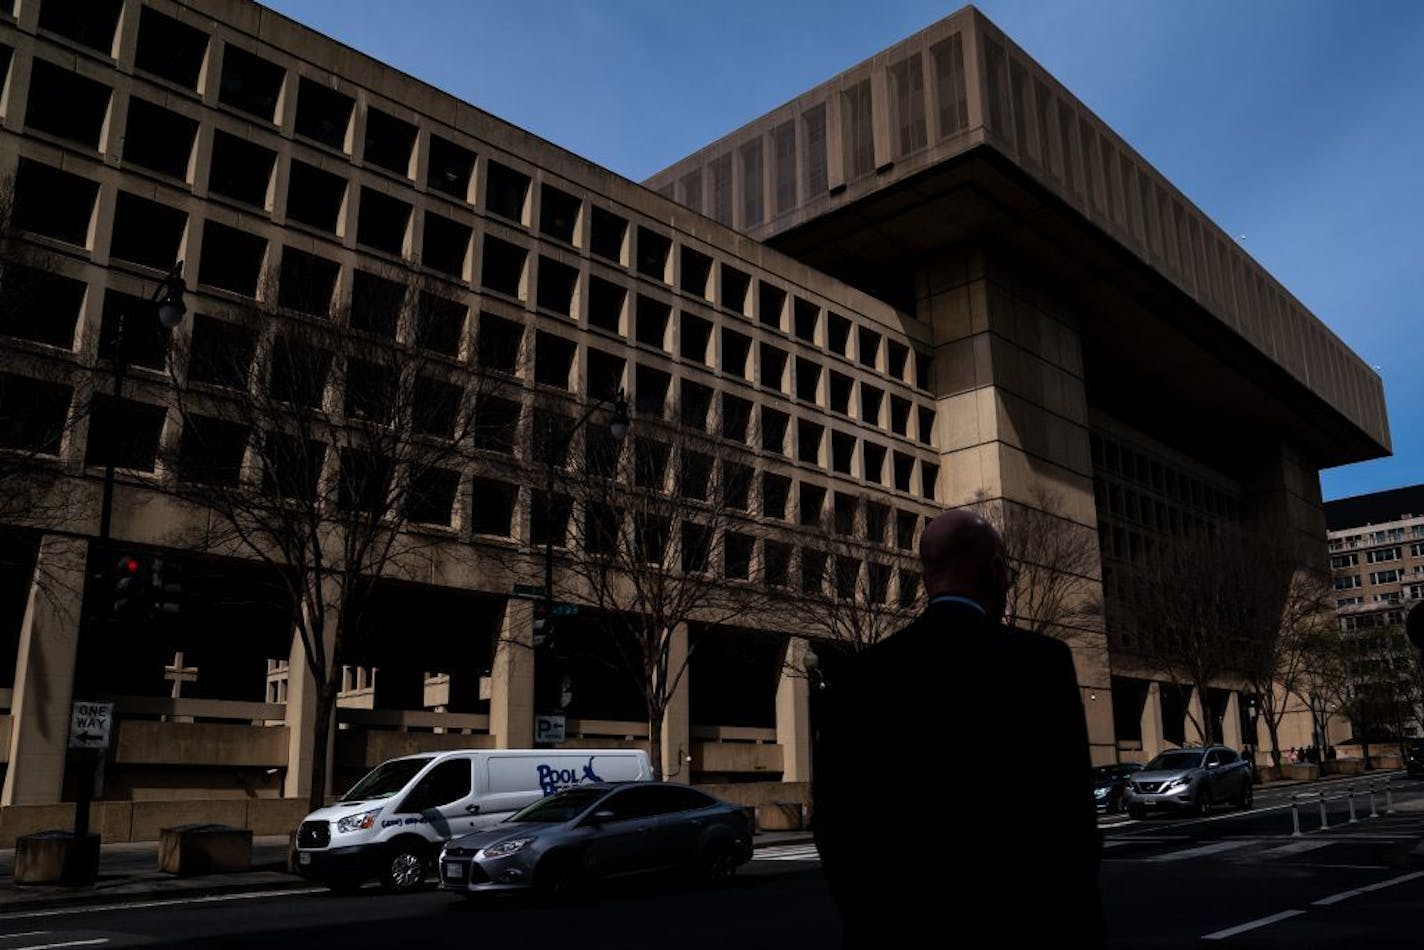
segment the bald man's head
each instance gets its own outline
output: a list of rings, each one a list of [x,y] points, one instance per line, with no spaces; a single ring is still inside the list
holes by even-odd
[[[931,597],[954,595],[966,597],[980,603],[993,621],[998,622],[1004,615],[1009,585],[1009,573],[1003,541],[999,533],[987,519],[972,511],[961,509],[946,512],[933,519],[921,534],[920,551],[926,593]]]

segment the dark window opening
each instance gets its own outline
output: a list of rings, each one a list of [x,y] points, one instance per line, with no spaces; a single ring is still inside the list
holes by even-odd
[[[394,473],[391,461],[375,453],[353,449],[344,449],[339,451],[338,506],[346,511],[357,511],[375,516],[384,515],[388,510]]]
[[[440,136],[432,134],[429,140],[427,167],[427,187],[463,201],[468,201],[471,180],[477,157],[475,152],[447,140]]]
[[[570,388],[570,376],[577,347],[575,343],[553,334],[540,332],[536,334],[535,353],[535,381],[540,384],[552,386],[566,390]]]
[[[749,511],[751,491],[755,471],[749,466],[724,460],[722,464],[721,491],[724,504],[731,509],[744,512]]]
[[[285,75],[285,68],[228,43],[223,51],[221,79],[218,98],[220,102],[270,122],[274,120],[276,106]]]
[[[798,523],[803,526],[819,526],[823,517],[827,491],[823,488],[802,482],[800,488]]]
[[[763,281],[758,281],[758,302],[760,322],[764,325],[780,328],[781,323],[781,316],[787,297],[786,291]]]
[[[708,501],[713,463],[711,457],[705,454],[684,449],[679,456],[680,464],[678,494],[683,498],[698,501]]]
[[[357,236],[358,243],[399,257],[404,251],[407,232],[413,205],[366,187],[361,187]]]
[[[530,456],[545,464],[551,464],[562,467],[566,463],[575,428],[575,421],[558,410],[535,408],[533,414],[530,435]]]
[[[307,77],[301,77],[295,119],[295,132],[299,135],[344,152],[354,105],[353,98],[321,84]]]
[[[785,440],[789,424],[789,415],[777,411],[763,408],[761,412],[761,449],[782,455],[786,454]]]
[[[424,229],[422,247],[422,262],[425,266],[459,279],[464,277],[466,259],[473,231],[471,227],[428,211],[424,214]]]
[[[526,249],[487,234],[484,239],[483,257],[481,271],[481,282],[484,289],[517,298],[520,294],[527,254]]]
[[[578,276],[577,269],[550,258],[541,256],[538,263],[536,304],[542,309],[566,316],[571,315]]]
[[[581,203],[579,198],[545,183],[541,186],[540,217],[540,230],[542,234],[570,244],[574,242],[576,227]]]
[[[895,451],[893,455],[894,483],[895,489],[904,492],[910,492],[914,461],[913,457],[907,456]]]
[[[912,609],[917,603],[920,596],[920,576],[918,572],[900,570],[900,586],[898,602],[901,609]]]
[[[592,206],[590,218],[590,253],[616,264],[621,264],[624,244],[628,226],[627,220],[604,209]]]
[[[875,169],[874,154],[871,82],[865,78],[842,94],[842,118],[844,139],[846,176],[851,179],[868,174]]]
[[[202,314],[194,315],[188,375],[189,381],[234,389],[246,389],[256,347],[256,335],[247,328]]]
[[[722,437],[741,443],[747,442],[753,403],[745,399],[723,393],[722,398],[720,427]]]
[[[854,496],[836,491],[833,498],[833,530],[837,535],[846,536],[851,536],[856,533],[859,508],[859,500]]]
[[[341,266],[336,262],[292,248],[284,248],[280,271],[278,306],[325,318],[332,313],[332,303]]]
[[[874,368],[877,363],[881,340],[880,334],[866,328],[860,328],[858,332],[858,358],[860,363],[867,367]]]
[[[797,457],[799,461],[814,464],[819,464],[820,446],[824,430],[822,426],[803,419],[797,421],[798,452]]]
[[[908,423],[911,407],[910,401],[896,396],[891,396],[890,400],[891,416],[891,429],[896,435],[906,436],[908,432]]]
[[[682,247],[681,255],[680,289],[703,299],[707,299],[710,276],[713,262],[711,257],[688,247]]]
[[[699,432],[706,431],[714,393],[709,387],[684,380],[681,387],[680,419],[683,425]]]
[[[711,181],[711,203],[710,214],[715,220],[724,225],[731,226],[733,217],[732,155],[729,153],[712,160],[708,165]]]
[[[80,247],[87,247],[89,230],[98,189],[97,182],[21,157],[15,177],[12,220],[15,227],[59,240]]]
[[[128,294],[109,288],[104,291],[98,354],[100,358],[112,361],[121,355],[124,362],[156,370],[163,370],[170,336],[157,320],[154,305],[145,298]],[[122,341],[120,341],[120,324],[122,320]]]
[[[895,528],[896,532],[895,543],[896,547],[908,551],[913,550],[915,545],[916,532],[919,522],[919,517],[914,512],[898,511],[896,515]]]
[[[749,579],[754,549],[754,540],[751,536],[729,531],[725,536],[724,550],[725,554],[724,574],[731,579],[745,580]]]
[[[38,23],[39,28],[59,35],[102,53],[107,56],[112,54],[114,35],[124,0],[44,0],[40,8]]]
[[[761,486],[761,509],[764,517],[783,520],[787,517],[787,506],[790,494],[791,480],[787,477],[763,472]]]
[[[490,161],[487,165],[486,198],[486,207],[490,213],[522,225],[531,180],[529,176],[496,162]]]
[[[634,487],[648,488],[660,491],[665,488],[667,467],[670,456],[670,448],[665,444],[641,437],[634,440]]]
[[[427,292],[420,292],[415,315],[415,342],[417,347],[452,357],[458,356],[468,309],[463,303],[446,299]]]
[[[593,398],[607,399],[615,396],[623,387],[624,359],[590,347],[587,351],[587,370],[585,384],[586,393]]]
[[[275,399],[295,405],[310,408],[320,408],[332,361],[331,352],[284,337],[280,337],[274,345],[271,361],[270,392]]]
[[[637,232],[637,246],[638,252],[637,271],[642,274],[666,281],[667,266],[672,244],[670,239],[640,226]]]
[[[655,418],[661,418],[665,410],[671,381],[671,375],[648,366],[638,365],[635,374],[635,408],[638,414]]]
[[[814,344],[816,340],[816,333],[820,310],[815,304],[795,297],[794,302],[794,334],[798,339]]]
[[[248,296],[255,297],[264,261],[267,241],[263,238],[208,220],[205,224],[199,272],[200,283]]]
[[[802,549],[801,556],[801,588],[804,593],[824,594],[824,584],[827,565],[827,555],[823,552],[816,551],[809,549]]]
[[[312,500],[315,496],[326,449],[322,443],[296,438],[271,431],[263,441],[262,454],[264,461],[264,491],[282,498]]]
[[[929,446],[932,442],[935,414],[932,409],[921,407],[918,410],[918,441]]]
[[[775,202],[774,213],[779,215],[795,207],[797,200],[797,180],[795,134],[795,119],[785,122],[772,131],[774,196]]]
[[[292,159],[290,169],[286,215],[289,220],[306,224],[332,234],[336,234],[347,185],[346,179],[297,160]]]
[[[915,355],[915,379],[914,384],[919,388],[927,391],[931,390],[932,376],[932,358],[929,354],[916,350]]]
[[[844,600],[850,600],[855,598],[857,591],[861,566],[861,561],[856,558],[844,555],[837,555],[832,562],[828,562],[833,572],[834,591],[837,598]]]
[[[875,604],[888,604],[891,573],[891,568],[887,565],[869,562],[866,566],[866,573],[865,596],[868,601]]]
[[[454,437],[464,392],[459,386],[446,381],[419,375],[414,384],[411,402],[411,423],[413,431],[421,434],[450,439]]]
[[[721,368],[725,372],[743,379],[748,378],[748,360],[752,342],[750,338],[723,327],[722,334],[722,351]]]
[[[98,149],[111,95],[109,87],[52,64],[36,57],[33,61],[25,119],[26,127]]]
[[[117,196],[110,250],[110,256],[166,271],[171,268],[179,256],[183,237],[187,224],[187,213],[120,190]]]
[[[208,187],[210,192],[258,207],[266,207],[270,181],[276,158],[275,152],[219,130],[214,130]]]
[[[680,346],[679,351],[682,358],[703,364],[710,363],[709,345],[712,335],[712,325],[709,321],[684,313],[681,320]]]
[[[805,357],[798,356],[795,361],[795,394],[798,399],[814,403],[817,397],[817,392],[821,375],[821,366]]]
[[[517,371],[523,337],[523,325],[488,313],[480,315],[478,334],[478,361],[485,367],[491,370],[513,374]]]
[[[474,440],[476,448],[512,455],[516,447],[519,417],[521,408],[519,403],[499,397],[490,396],[482,399],[478,408]]]
[[[687,573],[704,573],[708,571],[713,533],[708,527],[693,522],[684,521],[682,527],[682,570]]]
[[[585,472],[590,475],[609,479],[615,475],[621,452],[621,442],[615,438],[607,426],[597,425],[584,429],[585,451]]]
[[[874,425],[879,425],[880,412],[883,401],[883,391],[862,382],[860,388],[861,392],[860,407],[860,419]]]
[[[666,332],[671,310],[670,305],[639,294],[636,300],[636,317],[635,338],[637,342],[661,348],[665,347]]]
[[[921,461],[921,497],[931,500],[935,499],[939,470],[939,466]]]
[[[8,263],[0,272],[0,334],[68,349],[72,347],[75,329],[86,292],[86,283],[49,272]]]
[[[584,550],[589,553],[602,555],[613,553],[618,549],[621,512],[615,507],[600,503],[592,503],[585,508],[583,534],[581,540]]]
[[[345,410],[349,417],[382,425],[389,424],[393,419],[399,382],[397,374],[392,367],[364,360],[348,359],[345,377]]]
[[[193,146],[198,128],[198,121],[135,97],[130,97],[123,149],[123,159],[126,164],[139,166],[178,179],[186,180]]]
[[[455,471],[437,468],[429,468],[417,473],[411,481],[407,503],[408,518],[412,523],[442,526],[449,526],[459,485],[460,474]]]
[[[897,380],[905,381],[905,374],[908,358],[909,348],[890,339],[887,343],[887,370],[890,377]]]
[[[394,340],[405,302],[406,288],[402,283],[372,274],[362,270],[356,270],[353,275],[350,323],[353,329],[372,333],[388,340]]]
[[[472,530],[476,534],[510,538],[518,490],[515,485],[492,479],[476,477],[473,481],[472,502]]]
[[[207,51],[208,37],[204,32],[145,6],[140,9],[140,17],[135,60],[136,68],[196,91]]]
[[[743,204],[742,227],[747,228],[761,224],[764,218],[764,208],[763,143],[759,138],[743,145],[740,150],[742,179],[742,200]]]
[[[243,459],[250,430],[246,426],[225,420],[191,414],[185,419],[180,444],[178,462],[178,478],[196,484],[236,485],[239,479]]]
[[[411,158],[418,130],[414,124],[374,108],[367,108],[363,156],[364,163],[386,169],[407,178],[410,173]]]
[[[622,314],[627,294],[626,288],[591,274],[588,282],[588,300],[587,313],[589,325],[614,333],[621,333]]]
[[[887,451],[885,447],[866,442],[862,445],[863,455],[864,478],[869,482],[877,484],[883,484],[883,475],[884,463]]]
[[[786,352],[763,343],[760,346],[760,368],[761,384],[765,387],[782,391],[788,356]]]
[[[721,268],[721,305],[723,309],[745,315],[751,280],[749,275],[724,263]]]
[[[865,510],[865,539],[874,545],[882,545],[885,541],[885,535],[889,522],[890,509],[886,505],[874,502],[867,502]]]
[[[104,394],[95,394],[91,408],[85,462],[86,466],[113,464],[117,468],[151,472],[155,469],[159,445],[159,439],[165,417],[164,407],[123,399],[117,399]]]
[[[665,564],[669,552],[668,548],[671,537],[671,530],[668,518],[658,517],[647,517],[638,527],[635,534],[636,553],[644,562],[652,564]]]
[[[0,372],[0,447],[56,456],[60,449],[73,392],[71,386]]]
[[[763,567],[766,583],[770,586],[787,588],[790,582],[790,568],[793,550],[789,544],[767,540],[763,545]]]
[[[702,188],[702,176],[700,170],[694,170],[683,176],[678,184],[678,193],[680,202],[692,210],[701,213],[703,201]]]
[[[853,390],[853,379],[833,371],[828,374],[829,384],[829,406],[832,411],[845,415],[849,415],[851,398]]]
[[[856,440],[853,436],[838,432],[832,432],[832,467],[837,473],[851,474]]]
[[[832,352],[845,357],[847,354],[851,325],[850,321],[837,314],[827,312],[827,342]]]

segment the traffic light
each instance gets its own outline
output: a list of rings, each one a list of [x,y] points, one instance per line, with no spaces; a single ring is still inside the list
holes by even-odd
[[[156,556],[152,562],[150,576],[151,596],[149,608],[151,616],[179,614],[183,607],[182,564]]]
[[[116,619],[131,619],[147,611],[149,596],[152,588],[151,575],[152,562],[147,555],[125,555],[120,557],[115,566],[111,615]]]

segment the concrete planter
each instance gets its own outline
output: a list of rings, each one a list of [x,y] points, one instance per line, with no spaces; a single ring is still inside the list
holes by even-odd
[[[83,840],[76,839],[69,831],[46,831],[18,838],[15,851],[14,878],[16,884],[63,884],[77,886],[90,886],[97,880],[98,872],[101,836],[92,832]]]
[[[756,825],[758,831],[798,831],[804,829],[804,818],[802,804],[793,802],[778,802],[755,805]]]
[[[159,870],[180,876],[188,876],[215,873],[245,872],[252,868],[252,831],[220,825],[188,825],[163,829],[161,833],[158,861]]]

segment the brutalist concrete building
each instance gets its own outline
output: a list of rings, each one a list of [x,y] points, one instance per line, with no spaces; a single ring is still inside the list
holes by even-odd
[[[472,354],[500,354],[503,441],[478,446],[419,520],[429,568],[388,585],[344,685],[334,748],[337,782],[394,754],[428,748],[530,745],[536,715],[559,712],[569,746],[646,743],[640,707],[587,672],[545,685],[530,638],[533,604],[510,593],[541,564],[543,463],[532,435],[539,413],[579,418],[610,379],[627,392],[639,414],[745,420],[723,431],[752,472],[746,552],[716,561],[735,581],[754,563],[802,598],[827,523],[864,526],[863,556],[846,562],[888,603],[915,603],[914,545],[923,520],[948,506],[1039,507],[1095,547],[1079,598],[1098,605],[1099,622],[1070,630],[1097,760],[1138,757],[1183,737],[1184,703],[1213,710],[1228,742],[1241,743],[1239,686],[1224,680],[1211,696],[1166,697],[1144,663],[1121,581],[1148,539],[1218,521],[1325,547],[1318,469],[1389,452],[1380,378],[1175,188],[977,11],[966,7],[638,185],[246,0],[7,0],[0,14],[0,174],[10,185],[8,245],[32,305],[0,316],[3,418],[51,421],[0,426],[11,450],[45,462],[65,491],[62,515],[11,514],[0,603],[0,748],[6,806],[60,802],[73,793],[65,765],[70,700],[80,693],[116,704],[105,791],[138,836],[147,803],[176,799],[249,800],[301,795],[314,704],[288,606],[264,599],[260,564],[192,542],[202,507],[178,499],[184,427],[173,390],[236,384],[200,374],[189,354],[263,327],[232,316],[258,306],[325,313],[353,333],[381,333],[442,360],[448,386],[484,371]],[[674,654],[696,647],[661,729],[668,774],[705,783],[806,782],[811,766],[807,680],[785,657],[803,655],[815,632],[762,622],[672,631]],[[105,595],[92,576],[106,462],[116,465],[109,546],[184,558],[186,573],[218,578],[179,621],[181,654],[140,670],[90,617]],[[188,313],[171,338],[132,326],[179,260]],[[143,335],[115,401],[111,343],[120,318]],[[744,651],[737,637],[772,631],[775,648]],[[430,321],[391,318],[417,295]],[[231,478],[253,450],[233,437]],[[339,415],[351,394],[325,392],[322,403]],[[38,574],[74,595],[45,596]]]

